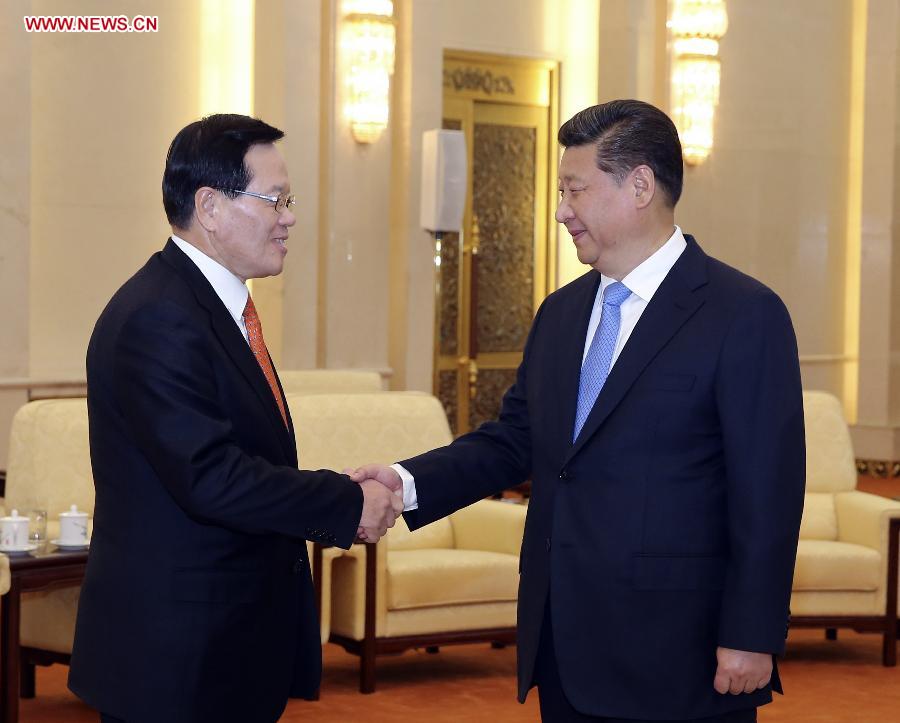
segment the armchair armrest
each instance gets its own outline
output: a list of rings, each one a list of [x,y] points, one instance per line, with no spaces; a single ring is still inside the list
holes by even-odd
[[[835,494],[835,506],[838,530],[838,540],[866,546],[885,553],[888,545],[888,531],[891,518],[900,518],[900,503],[880,496],[854,490]]]
[[[367,626],[374,624],[374,636],[384,634],[387,617],[387,565],[388,543],[383,539],[375,544],[356,544],[336,558],[332,574],[332,629],[338,628],[353,639],[360,640],[364,639]]]
[[[456,548],[496,552],[519,556],[524,530],[527,507],[519,504],[506,503],[493,500],[483,500],[453,513],[450,518],[453,529]]]
[[[10,590],[11,579],[9,567],[9,558],[4,554],[0,554],[0,596],[6,593]]]

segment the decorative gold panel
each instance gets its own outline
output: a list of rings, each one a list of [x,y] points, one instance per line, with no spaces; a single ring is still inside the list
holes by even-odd
[[[441,245],[439,276],[440,288],[439,305],[440,334],[439,355],[458,355],[459,291],[459,233],[445,233]],[[462,121],[455,119],[444,118],[442,124],[444,129],[455,130],[462,130]]]
[[[516,379],[516,369],[480,369],[478,374],[477,387],[477,394],[471,404],[469,417],[470,429],[474,429],[484,422],[496,419],[499,413],[503,396]]]
[[[444,370],[438,372],[438,384],[437,395],[445,409],[452,434],[457,436],[458,389],[457,382],[457,373],[453,370]]]
[[[444,355],[458,355],[458,328],[459,316],[458,293],[459,265],[459,235],[455,233],[445,233],[441,242],[440,263],[439,275],[440,279],[440,307],[439,311],[440,327],[440,339],[439,354]]]
[[[519,351],[523,348],[533,316],[533,295],[535,219],[535,159],[536,133],[534,128],[485,124],[474,124],[474,153],[477,160],[473,169],[473,211],[477,218],[480,233],[477,260],[476,294],[477,306],[475,310],[477,353]]]

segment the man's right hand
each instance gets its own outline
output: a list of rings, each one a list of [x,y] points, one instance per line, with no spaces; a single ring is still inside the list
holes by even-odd
[[[403,485],[402,480],[397,471],[388,465],[378,464],[368,464],[353,470],[345,470],[345,473],[349,475],[354,481],[361,483],[367,480],[374,480],[380,483],[396,494],[402,497],[403,493]]]
[[[364,501],[361,519],[359,525],[358,537],[368,542],[375,542],[385,534],[388,528],[393,527],[397,518],[403,511],[403,500],[384,485],[373,479],[368,479],[359,483],[364,496]]]

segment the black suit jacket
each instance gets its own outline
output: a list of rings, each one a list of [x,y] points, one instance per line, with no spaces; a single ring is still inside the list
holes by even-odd
[[[779,298],[762,284],[711,258],[688,236],[688,245],[647,306],[615,364],[578,439],[571,441],[586,330],[601,275],[593,270],[549,296],[536,315],[514,386],[505,394],[500,417],[444,448],[401,462],[415,477],[419,508],[405,516],[412,529],[531,476],[533,484],[521,554],[518,637],[520,701],[531,687],[543,612],[549,596],[560,678],[571,703],[584,714],[621,718],[658,719],[702,718],[770,701],[770,688],[743,696],[719,695],[713,689],[717,646],[777,654],[783,649],[805,481],[805,455],[801,387],[796,342],[788,313]]]
[[[329,471],[299,472],[292,429],[286,429],[266,379],[235,322],[198,268],[171,241],[115,294],[97,322],[87,353],[88,404],[91,456],[96,493],[93,539],[80,599],[69,681],[70,689],[94,707],[130,722],[275,721],[291,695],[309,697],[318,687],[321,669],[321,647],[304,538],[350,547],[362,512],[362,491],[346,477]]]

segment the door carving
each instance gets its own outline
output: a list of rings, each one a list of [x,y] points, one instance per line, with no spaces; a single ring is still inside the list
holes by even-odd
[[[557,124],[556,88],[557,70],[556,63],[449,52],[444,57],[444,128],[464,130],[468,156],[468,189],[462,234],[445,234],[436,248],[436,315],[435,394],[442,400],[455,435],[463,433],[496,416],[504,393],[513,382],[533,315],[555,279],[556,226],[548,212],[555,198],[550,173],[556,174],[556,143],[550,134]]]

